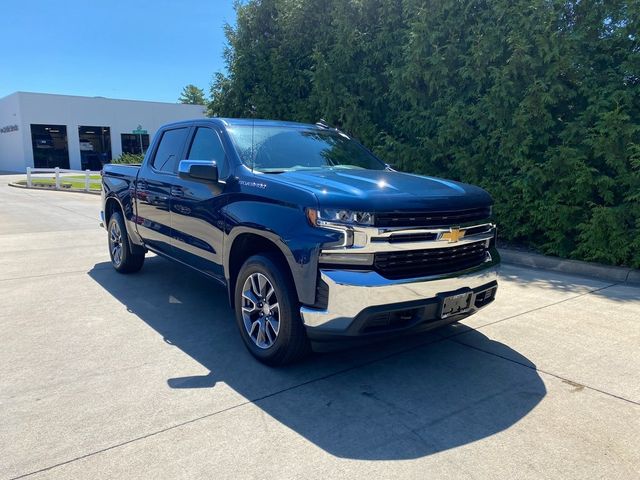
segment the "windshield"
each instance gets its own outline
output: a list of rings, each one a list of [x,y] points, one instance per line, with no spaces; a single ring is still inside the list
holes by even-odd
[[[235,125],[228,129],[242,162],[249,167],[264,173],[280,173],[285,171],[332,168],[339,169],[360,169],[383,170],[387,167],[357,142],[340,132],[298,127]]]

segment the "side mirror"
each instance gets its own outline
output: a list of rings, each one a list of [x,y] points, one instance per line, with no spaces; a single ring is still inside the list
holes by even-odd
[[[178,171],[178,177],[185,179],[189,179],[206,180],[212,182],[218,182],[218,169],[215,161],[211,160],[183,160],[179,162]]]

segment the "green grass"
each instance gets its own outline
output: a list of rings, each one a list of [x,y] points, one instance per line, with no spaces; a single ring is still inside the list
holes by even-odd
[[[66,176],[60,176],[60,182],[61,188],[79,190],[84,190],[85,186],[85,175],[68,175]],[[55,186],[55,177],[50,178],[32,177],[32,185],[35,187],[42,187],[42,188]],[[101,180],[101,175],[90,175],[89,178],[94,181],[89,184],[90,191],[101,191],[101,184],[97,182]],[[22,185],[26,185],[26,180],[21,180],[16,183]]]

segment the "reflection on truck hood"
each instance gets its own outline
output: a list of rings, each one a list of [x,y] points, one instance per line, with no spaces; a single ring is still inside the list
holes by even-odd
[[[478,187],[448,180],[392,171],[358,170],[327,170],[292,171],[274,175],[265,175],[265,179],[305,189],[314,193],[318,199],[320,206],[374,211],[415,210],[453,210],[486,206],[493,202],[487,192]]]

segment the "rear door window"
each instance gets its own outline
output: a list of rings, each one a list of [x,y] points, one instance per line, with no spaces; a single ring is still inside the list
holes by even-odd
[[[175,173],[186,141],[189,129],[185,127],[165,131],[162,136],[154,158],[153,165],[154,169],[167,173]]]

